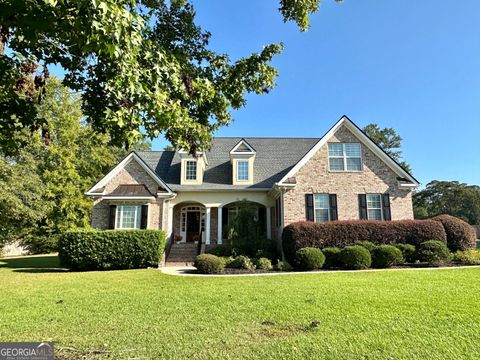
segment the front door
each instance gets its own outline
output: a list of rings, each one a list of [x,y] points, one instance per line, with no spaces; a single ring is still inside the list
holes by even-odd
[[[200,212],[198,211],[189,211],[191,212],[187,212],[186,227],[186,241],[189,242],[194,242],[199,240],[200,230]]]

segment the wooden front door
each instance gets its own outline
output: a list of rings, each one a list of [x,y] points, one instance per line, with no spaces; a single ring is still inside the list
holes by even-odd
[[[191,242],[198,241],[200,238],[200,216],[201,216],[199,211],[190,211],[188,212],[187,213],[187,217],[186,221],[187,223],[186,240],[187,242]]]

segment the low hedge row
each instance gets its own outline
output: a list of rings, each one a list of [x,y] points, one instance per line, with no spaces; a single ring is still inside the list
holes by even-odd
[[[132,269],[158,266],[160,258],[163,253],[165,245],[165,232],[158,230],[109,230],[105,231],[93,230],[84,230],[80,231],[70,231],[60,236],[58,244],[60,263],[64,266],[72,270],[103,270]]]
[[[326,223],[300,222],[290,224],[283,231],[282,240],[284,253],[286,258],[289,262],[293,262],[297,250],[307,247],[323,248],[328,247],[338,247],[342,248],[346,246],[354,245],[358,242],[365,241],[370,241],[377,245],[407,243],[417,246],[426,241],[434,239],[447,243],[447,236],[441,222],[432,220],[405,220],[403,221],[387,221],[383,222],[373,221],[339,221]]]

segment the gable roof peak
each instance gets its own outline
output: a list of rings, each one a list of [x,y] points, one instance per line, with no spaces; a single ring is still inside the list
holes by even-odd
[[[244,139],[246,138],[241,138],[241,140],[234,146],[230,152],[230,154],[255,154],[256,150]]]

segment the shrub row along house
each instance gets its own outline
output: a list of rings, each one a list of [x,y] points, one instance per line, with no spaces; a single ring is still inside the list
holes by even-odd
[[[93,197],[92,226],[99,229],[164,229],[173,246],[168,261],[193,261],[198,242],[206,247],[223,243],[226,227],[238,210],[239,202],[249,202],[255,206],[258,219],[264,227],[267,238],[279,241],[284,227],[294,222],[305,220],[319,222],[339,220],[398,220],[413,219],[412,192],[420,183],[379,147],[347,117],[343,116],[322,138],[215,138],[210,150],[198,153],[196,158],[181,150],[171,151],[132,152],[87,192]]]

